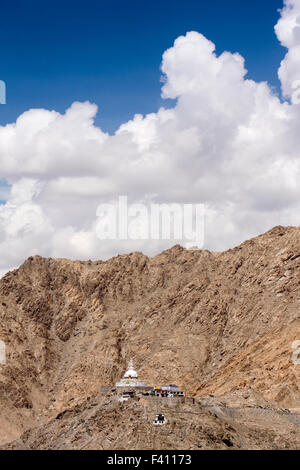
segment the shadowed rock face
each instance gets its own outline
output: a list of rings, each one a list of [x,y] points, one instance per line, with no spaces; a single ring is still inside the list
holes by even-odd
[[[18,439],[25,430],[40,426],[47,430],[46,443],[51,437],[57,449],[56,433],[60,427],[56,415],[73,409],[65,424],[70,427],[77,414],[87,413],[89,398],[95,400],[100,386],[113,384],[122,376],[131,356],[142,380],[148,384],[176,383],[184,388],[189,396],[202,397],[210,395],[227,397],[250,390],[262,399],[271,401],[273,409],[283,407],[300,412],[300,366],[292,363],[292,343],[300,338],[300,228],[276,228],[225,253],[211,253],[207,251],[187,251],[178,245],[151,259],[140,253],[118,256],[107,261],[85,262],[31,257],[23,265],[0,280],[0,339],[6,343],[6,365],[0,365],[0,444]],[[125,417],[111,398],[113,408],[121,421]],[[136,425],[140,426],[138,403],[134,409]],[[98,401],[97,408],[104,420],[109,419]],[[28,439],[40,446],[39,439],[28,432]],[[114,449],[113,438],[104,447]],[[129,440],[122,448],[138,445]],[[197,418],[186,418],[187,427]],[[180,443],[172,440],[174,448],[180,447]],[[220,446],[226,446],[220,436]],[[284,442],[293,442],[288,436]]]

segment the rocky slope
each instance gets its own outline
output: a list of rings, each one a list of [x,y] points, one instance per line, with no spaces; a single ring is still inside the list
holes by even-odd
[[[81,445],[103,448],[116,448],[113,426],[107,434],[111,438],[105,441],[102,431],[117,419],[124,423],[133,416],[133,430],[143,425],[138,418],[145,408],[139,403],[130,403],[121,414],[119,404],[114,403],[113,397],[98,397],[100,385],[114,384],[122,375],[131,356],[142,379],[150,384],[175,383],[185,388],[187,394],[200,400],[209,395],[230,397],[249,390],[262,399],[271,401],[273,409],[289,408],[293,412],[300,412],[300,367],[291,361],[293,341],[300,339],[300,228],[276,228],[227,252],[188,251],[178,245],[151,259],[140,253],[118,256],[106,262],[75,262],[62,259],[29,258],[23,265],[0,280],[0,339],[6,342],[7,364],[0,367],[0,445],[17,440],[19,446],[60,448],[61,422],[65,433],[79,422],[84,422],[90,430],[91,444],[87,444],[88,430]],[[204,433],[200,440],[183,441],[172,428],[173,437],[169,445],[167,427],[158,432],[166,434],[165,446],[179,447],[185,445],[224,449],[224,417],[214,416],[196,402],[203,416],[203,428],[198,414],[182,414],[182,426],[193,427],[196,436]],[[232,426],[233,434],[245,437],[234,441],[237,448],[275,445],[271,421],[253,431],[253,419],[241,424],[239,419]],[[280,416],[282,447],[295,447],[299,426]],[[156,438],[137,441],[133,434],[122,443],[124,449],[146,445],[155,448]],[[210,426],[217,432],[214,445],[206,436],[211,435]],[[102,423],[93,442],[98,413]],[[97,411],[95,417],[89,408],[91,402],[97,403],[91,410]],[[69,446],[78,449],[70,437]],[[156,436],[151,426],[150,435]],[[265,431],[265,442],[260,436]],[[55,418],[62,413],[63,420]]]
[[[113,396],[96,396],[59,414],[45,425],[35,427],[24,432],[19,439],[12,442],[2,448],[12,450],[45,449],[58,450],[81,449],[90,450],[101,450],[105,449],[118,450],[129,449],[133,450],[148,449],[191,449],[195,450],[206,449],[224,450],[229,449],[266,449],[270,450],[287,449],[299,449],[300,435],[300,414],[296,416],[285,411],[281,411],[265,400],[263,405],[257,406],[257,399],[261,402],[260,398],[255,396],[255,405],[251,404],[252,394],[247,392],[238,397],[239,406],[229,407],[227,396],[221,401],[215,398],[197,399],[195,404],[174,405],[163,399],[158,402],[144,398],[139,401],[131,400],[120,405]],[[166,420],[166,425],[155,427],[152,422],[157,412],[164,413]],[[230,396],[231,401],[237,396]]]

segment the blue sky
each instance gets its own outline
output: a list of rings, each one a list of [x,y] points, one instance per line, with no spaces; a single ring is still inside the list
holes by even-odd
[[[1,4],[0,29],[0,77],[7,85],[7,104],[0,106],[0,276],[33,254],[74,259],[106,259],[119,253],[140,251],[150,256],[176,244],[172,236],[169,240],[102,239],[97,231],[100,206],[109,203],[115,207],[120,196],[126,194],[129,203],[198,204],[205,206],[205,231],[203,247],[215,251],[228,249],[277,225],[300,225],[300,0],[284,0],[214,1],[174,1],[98,0],[49,2],[17,0]],[[246,75],[241,55],[245,58]]]
[[[282,0],[253,0],[248,2],[216,0],[212,2],[198,0],[172,1],[103,0],[69,1],[31,1],[17,0],[13,2],[3,2],[1,6],[0,33],[1,60],[0,65],[0,78],[7,83],[7,105],[0,105],[0,125],[12,122],[24,111],[33,108],[53,109],[62,112],[76,100],[94,102],[100,107],[96,122],[102,129],[111,133],[135,114],[156,111],[162,105],[167,106],[171,104],[160,98],[160,67],[162,53],[172,45],[177,37],[191,30],[199,31],[216,44],[218,54],[225,50],[241,53],[245,58],[249,77],[257,81],[266,80],[273,86],[278,87],[277,69],[285,53],[274,33],[274,27],[279,17],[278,8],[282,8]]]

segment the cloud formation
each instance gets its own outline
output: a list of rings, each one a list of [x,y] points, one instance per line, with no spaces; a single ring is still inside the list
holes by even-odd
[[[285,6],[281,13],[281,18],[275,28],[275,31],[279,40],[284,47],[288,48],[288,52],[281,64],[278,74],[282,84],[282,90],[285,97],[291,97],[295,89],[294,83],[298,82],[297,88],[299,85],[300,42],[300,0],[285,0]]]
[[[300,105],[290,100],[297,89],[297,82],[300,78],[300,0],[287,0],[275,30],[281,44],[287,48],[287,53],[279,68],[279,76],[285,101],[279,99],[266,82],[257,83],[247,79],[243,56],[225,51],[217,57],[214,44],[198,32],[190,32],[176,40],[173,46],[164,53],[161,66],[164,77],[162,97],[176,99],[173,109],[161,109],[145,116],[137,115],[130,121],[123,124],[112,137],[93,124],[98,107],[90,103],[74,103],[64,114],[41,109],[33,109],[22,114],[13,125],[0,126],[0,160],[1,176],[12,186],[5,205],[0,205],[0,274],[17,265],[32,254],[60,257],[102,259],[124,251],[140,250],[152,254],[175,243],[171,242],[100,241],[96,236],[96,209],[100,203],[114,201],[121,195],[127,195],[130,202],[150,201],[158,203],[206,203],[205,247],[214,250],[226,249],[277,224],[300,224],[300,132]]]

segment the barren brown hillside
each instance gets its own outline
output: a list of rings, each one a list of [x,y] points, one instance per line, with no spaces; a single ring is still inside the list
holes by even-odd
[[[231,446],[238,448],[300,448],[299,423],[282,416],[284,407],[294,413],[300,412],[300,366],[292,362],[292,343],[300,338],[300,228],[278,227],[225,253],[213,253],[206,251],[187,251],[178,245],[151,259],[140,253],[118,256],[107,261],[84,262],[34,257],[28,259],[23,265],[0,280],[0,339],[6,342],[8,363],[0,368],[0,444],[15,448],[119,448],[113,422],[131,429],[121,448],[157,448],[159,442],[167,448],[225,448]],[[150,403],[116,404],[112,397],[98,395],[100,385],[113,385],[122,375],[131,356],[143,380],[150,384],[175,383],[185,388],[187,395],[197,397],[193,410],[184,404],[179,420],[169,409],[169,424],[159,430],[166,437],[158,439],[151,426],[142,432],[145,421],[156,412]],[[238,409],[249,408],[249,399],[254,407],[263,406],[271,412],[254,418],[236,411],[234,415],[227,410],[237,406],[234,397],[239,397]],[[82,423],[80,439],[69,433],[77,423]],[[215,411],[202,406],[209,395]],[[219,400],[228,407],[222,411]],[[183,428],[188,438],[180,434]]]

